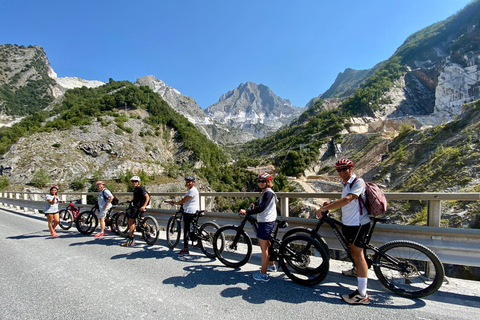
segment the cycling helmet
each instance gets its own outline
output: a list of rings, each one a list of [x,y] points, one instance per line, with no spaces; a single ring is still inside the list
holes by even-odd
[[[57,185],[53,185],[50,189],[51,192],[52,189],[56,189],[58,192],[58,186]]]
[[[257,178],[260,179],[264,179],[268,181],[271,181],[272,180],[272,176],[269,174],[265,172],[264,172],[260,174],[259,174]]]
[[[140,177],[136,176],[132,176],[130,180],[131,181],[139,181],[140,182],[141,181]]]
[[[183,179],[185,180],[188,181],[186,180],[190,181],[195,182],[195,177],[191,175],[187,176]]]
[[[342,168],[346,168],[353,167],[353,162],[351,160],[347,159],[339,159],[335,164],[335,168],[337,169]]]

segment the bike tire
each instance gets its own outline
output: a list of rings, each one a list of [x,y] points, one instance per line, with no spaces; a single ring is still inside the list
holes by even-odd
[[[218,229],[213,238],[213,246],[216,257],[226,266],[234,268],[238,268],[246,264],[250,260],[252,253],[252,243],[251,239],[245,231],[239,229],[239,227],[231,225],[233,226],[224,226]],[[233,243],[237,233],[239,237],[237,243]],[[220,251],[223,246],[224,250]],[[221,245],[223,241],[224,246]]]
[[[155,218],[151,216],[144,216],[143,220],[142,231],[143,238],[147,244],[152,245],[153,245],[157,242],[159,235],[159,227],[157,222]]]
[[[116,212],[112,214],[111,215],[110,221],[111,219],[110,227],[111,231],[117,234],[119,234],[118,229],[116,222],[116,220],[119,214],[119,212]]]
[[[220,227],[219,225],[213,222],[207,222],[202,224],[198,231],[199,233],[197,236],[198,242],[200,246],[201,251],[208,257],[214,259],[216,255],[213,245],[213,237]],[[224,235],[222,233],[218,239],[219,243],[219,247],[218,252],[222,253],[224,249],[225,243]]]
[[[283,241],[287,238],[294,235],[306,235],[313,238],[319,242],[327,251],[328,252],[329,247],[327,243],[322,236],[321,236],[311,228],[301,227],[295,227],[290,229],[283,235],[282,240]]]
[[[301,234],[298,234],[287,237],[281,244],[279,251],[279,265],[287,276],[295,283],[305,286],[312,286],[323,281],[329,270],[329,254],[327,249],[319,242],[315,239],[309,236]]]
[[[95,214],[91,211],[85,211],[81,213],[77,216],[76,223],[76,227],[79,232],[83,234],[91,234],[97,228],[98,224],[98,219]]]
[[[442,285],[445,273],[443,265],[435,253],[423,245],[411,241],[403,240],[394,240],[383,245],[379,248],[379,252],[374,255],[373,260],[373,268],[376,275],[380,282],[388,289],[398,295],[410,298],[421,298],[435,293]],[[400,264],[392,263],[387,257],[392,256],[400,261]]]
[[[181,221],[179,220],[174,216],[173,216],[168,220],[166,234],[167,242],[168,246],[173,249],[177,246],[180,240],[181,228]]]
[[[128,218],[126,214],[126,212],[119,212],[115,220],[115,227],[117,231],[118,234],[123,237],[127,237],[129,234]]]
[[[59,211],[59,226],[64,230],[68,230],[72,227],[73,223],[73,215],[70,210],[66,209]]]

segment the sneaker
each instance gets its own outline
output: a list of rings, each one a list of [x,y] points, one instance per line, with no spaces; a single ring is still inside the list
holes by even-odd
[[[130,246],[131,246],[136,243],[135,242],[135,241],[131,239],[128,239],[127,241],[121,244],[121,246],[125,247]]]
[[[272,264],[274,265],[268,265],[267,272],[277,272],[278,268],[277,268],[276,264]]]
[[[252,276],[254,280],[259,281],[266,282],[270,281],[270,278],[268,274],[264,274],[260,272],[258,273],[252,275]]]
[[[343,275],[353,277],[357,277],[357,275],[356,268],[354,267],[348,270],[343,270],[342,273]]]
[[[183,249],[177,253],[179,256],[189,255],[189,250],[184,248],[185,249]]]
[[[200,244],[197,242],[194,246],[193,244],[193,248],[198,249],[200,250],[201,248]]]
[[[365,296],[361,296],[358,291],[359,290],[356,290],[350,294],[348,294],[342,295],[342,299],[346,302],[350,304],[359,304],[368,305],[370,304],[368,292]]]
[[[97,237],[96,238],[105,236],[105,233],[103,232],[99,232],[101,233],[98,233],[93,237]]]

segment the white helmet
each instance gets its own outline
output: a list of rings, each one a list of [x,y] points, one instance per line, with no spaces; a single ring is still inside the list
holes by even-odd
[[[130,179],[130,181],[139,181],[140,182],[141,181],[140,177],[136,176],[132,176]]]

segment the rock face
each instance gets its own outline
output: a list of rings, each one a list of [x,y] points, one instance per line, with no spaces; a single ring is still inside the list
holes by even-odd
[[[0,163],[3,167],[11,167],[11,174],[9,178],[12,184],[25,184],[30,183],[37,172],[42,169],[48,173],[52,183],[69,183],[73,181],[92,178],[93,174],[98,171],[104,179],[114,179],[126,171],[137,172],[143,170],[152,175],[161,175],[164,170],[164,165],[169,162],[175,162],[179,159],[188,159],[190,151],[186,151],[182,146],[175,142],[173,130],[166,137],[142,136],[138,134],[143,130],[148,129],[149,125],[136,117],[144,117],[139,110],[129,112],[137,116],[128,120],[124,125],[133,129],[132,133],[114,134],[117,127],[112,117],[104,116],[104,120],[112,123],[104,127],[95,119],[91,125],[82,128],[72,128],[67,130],[37,133],[21,139],[1,158]]]
[[[52,68],[51,72],[51,76],[55,81],[57,85],[53,88],[53,95],[55,98],[59,98],[64,95],[66,90],[71,89],[84,87],[91,88],[96,88],[106,83],[96,80],[87,80],[75,77],[69,77],[57,78],[56,72],[55,74]]]
[[[265,85],[258,85],[251,82],[241,84],[235,89],[221,96],[218,102],[208,107],[206,111],[209,116],[216,121],[235,128],[246,130],[258,137],[262,137],[269,133],[274,132],[282,126],[290,123],[303,112],[304,108],[299,108],[292,106],[289,100],[284,100],[277,96]]]

